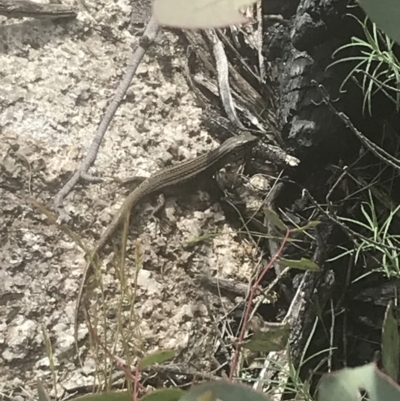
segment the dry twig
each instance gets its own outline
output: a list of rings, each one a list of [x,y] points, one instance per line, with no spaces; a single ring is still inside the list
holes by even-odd
[[[109,105],[100,124],[89,149],[85,158],[76,172],[57,194],[54,200],[54,207],[58,214],[61,221],[69,221],[70,217],[63,205],[64,199],[73,189],[78,182],[82,179],[89,181],[99,180],[88,175],[88,171],[96,159],[100,145],[108,127],[111,122],[113,117],[129,86],[137,69],[147,50],[154,41],[158,31],[159,25],[152,16],[147,26],[139,43],[138,47],[128,63],[128,67],[126,72],[116,91],[114,98]]]

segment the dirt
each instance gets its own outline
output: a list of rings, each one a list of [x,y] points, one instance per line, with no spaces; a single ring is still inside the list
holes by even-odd
[[[82,9],[74,21],[17,20],[0,17],[1,82],[0,103],[0,156],[2,172],[0,180],[1,305],[0,332],[0,393],[21,399],[36,397],[36,379],[44,381],[51,395],[64,396],[78,387],[92,384],[95,376],[95,362],[100,355],[88,351],[89,344],[86,324],[81,320],[79,335],[84,364],[81,368],[75,354],[73,328],[75,301],[85,261],[83,250],[30,203],[29,196],[38,200],[51,210],[54,197],[81,162],[104,113],[126,68],[126,63],[139,40],[140,33],[129,33],[131,7],[128,0],[87,2],[89,13]],[[212,200],[207,192],[196,189],[181,196],[168,198],[163,220],[156,225],[150,217],[150,202],[133,213],[128,242],[125,279],[119,275],[119,254],[115,247],[107,250],[102,265],[103,291],[97,289],[92,300],[96,317],[103,294],[111,329],[117,321],[130,330],[133,355],[138,347],[145,353],[170,347],[178,353],[178,359],[187,363],[191,358],[200,370],[216,366],[210,359],[216,348],[215,332],[211,321],[219,317],[209,315],[204,298],[204,291],[196,280],[196,275],[203,272],[247,283],[257,265],[253,248],[232,232],[219,203]],[[79,185],[66,200],[67,209],[73,218],[73,230],[89,248],[93,246],[124,199],[127,191],[118,181],[131,176],[146,176],[168,164],[200,154],[218,145],[200,125],[201,108],[197,107],[184,75],[186,55],[177,35],[164,31],[146,55],[106,135],[91,173],[103,179],[101,184]],[[233,302],[225,297],[216,297],[212,302],[217,315],[233,307]],[[213,236],[195,245],[187,246],[187,241],[215,232],[231,234]],[[58,386],[54,387],[49,358],[50,346]],[[135,13],[132,26],[140,30],[143,25]],[[121,282],[128,286],[123,296],[119,291]],[[119,342],[114,353],[124,356]],[[134,284],[137,265],[142,267]],[[73,0],[63,2],[73,6]]]

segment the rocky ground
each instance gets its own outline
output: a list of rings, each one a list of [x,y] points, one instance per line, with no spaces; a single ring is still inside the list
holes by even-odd
[[[2,169],[0,191],[1,250],[0,289],[2,303],[0,325],[0,393],[27,398],[34,396],[36,379],[41,379],[55,395],[45,337],[50,341],[55,367],[58,397],[81,386],[93,384],[96,355],[85,353],[88,345],[87,327],[82,323],[79,331],[85,364],[80,368],[75,354],[73,331],[74,310],[81,274],[85,266],[84,253],[77,244],[54,225],[28,201],[29,196],[39,200],[50,209],[55,195],[81,162],[103,115],[126,68],[126,63],[138,43],[145,16],[140,8],[134,9],[131,26],[131,6],[127,0],[87,2],[90,13],[81,8],[75,21],[19,20],[0,17],[1,78],[0,109],[1,138],[0,155]],[[145,352],[172,347],[179,354],[194,348],[197,361],[213,352],[215,338],[201,289],[194,279],[195,274],[206,271],[247,282],[256,266],[252,249],[233,234],[221,235],[191,247],[185,246],[187,241],[209,233],[231,232],[220,206],[206,192],[196,189],[182,196],[168,198],[163,221],[157,225],[149,218],[149,202],[133,215],[136,221],[129,236],[126,265],[128,281],[135,271],[135,241],[139,239],[142,265],[135,288],[135,333],[134,344]],[[92,246],[108,224],[128,191],[118,181],[134,175],[145,176],[174,161],[194,157],[218,145],[200,125],[201,110],[195,103],[184,76],[185,53],[176,34],[164,31],[157,37],[157,43],[146,55],[108,131],[91,172],[105,180],[101,184],[79,185],[66,201],[67,209],[73,218],[73,229],[87,246]],[[113,253],[107,252],[103,278],[106,296],[110,297],[111,325],[115,326],[116,314],[129,325],[133,322],[126,316],[133,294],[120,302]],[[221,299],[224,309],[233,307],[229,299]]]

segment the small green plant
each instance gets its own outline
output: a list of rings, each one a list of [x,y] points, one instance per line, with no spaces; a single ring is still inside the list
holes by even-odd
[[[363,106],[363,112],[367,107],[370,115],[372,111],[372,96],[379,91],[385,94],[390,100],[394,102],[398,112],[400,109],[400,63],[393,51],[394,43],[387,35],[380,31],[374,23],[370,22],[367,17],[362,23],[358,18],[354,17],[361,24],[365,38],[352,37],[351,42],[342,46],[333,53],[334,58],[338,53],[350,48],[354,51],[354,55],[342,58],[330,64],[329,68],[340,63],[349,62],[356,62],[356,64],[345,78],[340,88],[341,92],[348,80],[353,79],[360,87],[364,95]]]
[[[289,361],[288,372],[290,380],[292,384],[292,390],[296,397],[301,396],[298,398],[307,401],[316,401],[316,395],[311,390],[311,382],[315,379],[315,375],[327,361],[330,356],[335,350],[335,348],[330,348],[321,350],[307,357],[306,355],[313,339],[320,318],[318,316],[315,320],[314,324],[304,348],[297,368],[293,365],[292,361]],[[309,371],[308,378],[303,380],[300,376],[301,371],[308,362],[316,358],[319,358],[311,371]]]
[[[356,240],[354,249],[346,252],[340,256],[347,254],[354,254],[356,263],[368,254],[375,259],[377,263],[380,267],[374,269],[366,273],[377,272],[383,273],[389,278],[393,277],[400,278],[400,262],[399,258],[400,252],[400,234],[391,234],[390,229],[393,219],[400,211],[400,205],[390,211],[387,216],[379,218],[375,206],[371,192],[369,192],[369,201],[361,203],[361,211],[366,221],[355,220],[351,218],[339,217],[339,220],[357,225],[362,230],[364,230],[364,240]]]

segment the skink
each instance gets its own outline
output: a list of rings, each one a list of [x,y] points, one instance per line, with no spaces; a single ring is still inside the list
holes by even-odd
[[[241,156],[255,145],[259,138],[249,133],[244,133],[228,139],[217,148],[205,154],[159,171],[144,181],[130,193],[99,240],[92,254],[93,259],[99,254],[112,236],[119,227],[130,214],[132,209],[144,198],[149,195],[153,194],[175,185],[180,184],[197,176],[206,171],[216,171],[229,161]],[[90,261],[86,266],[82,277],[75,309],[74,335],[76,344],[78,344],[78,340],[77,336],[78,328],[79,311],[82,300],[85,287],[88,279],[93,267]]]

